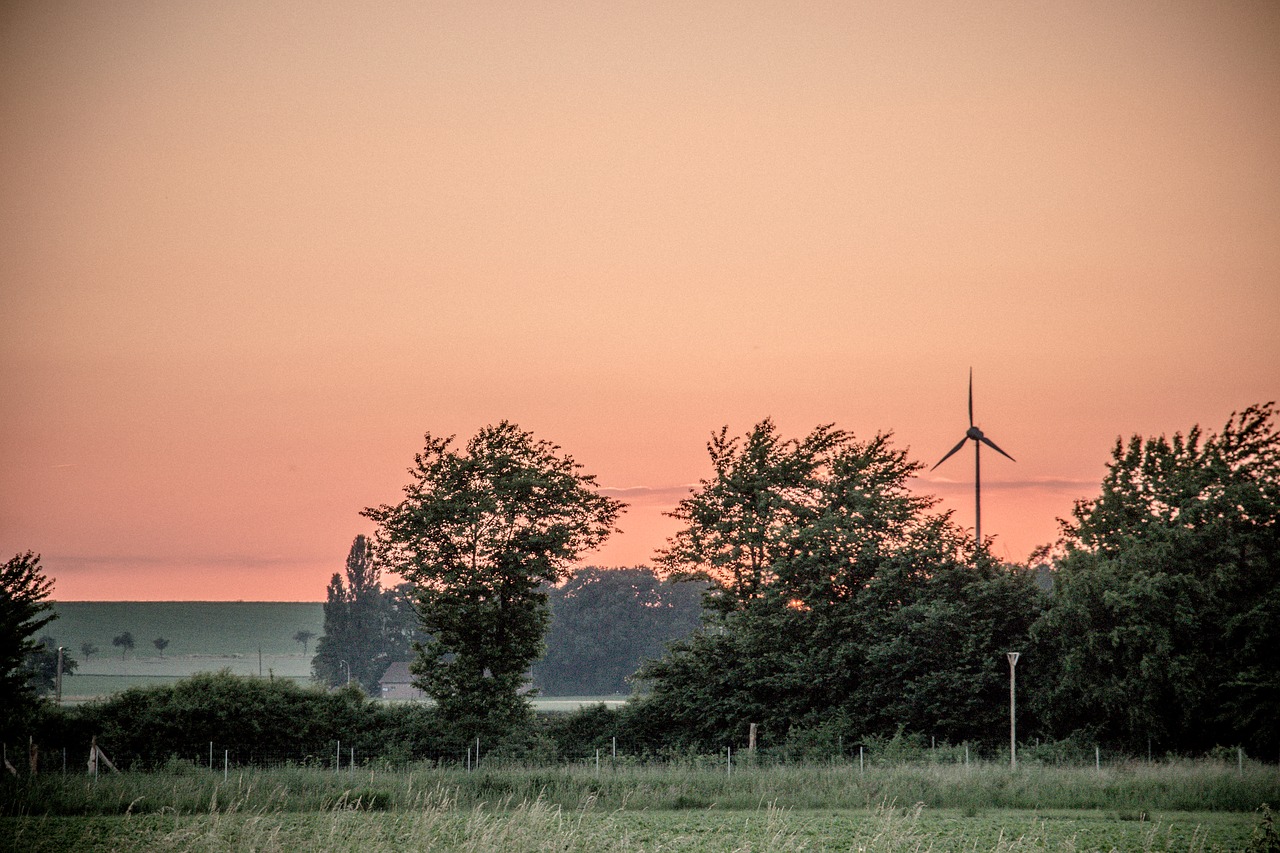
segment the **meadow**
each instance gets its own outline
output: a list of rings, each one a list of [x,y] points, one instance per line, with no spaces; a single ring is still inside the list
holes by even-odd
[[[271,770],[206,768],[178,761],[160,772],[87,775],[42,774],[32,779],[5,780],[0,835],[12,850],[396,850],[745,851],[1050,850],[1243,851],[1261,823],[1254,810],[1280,793],[1276,768],[1251,764],[1243,770],[1212,762],[1084,768],[916,765],[859,769],[854,764],[741,766],[731,774],[708,758],[657,764],[609,763],[551,767],[492,766],[469,771],[455,766],[418,765],[389,771],[372,764],[347,770],[294,767]]]

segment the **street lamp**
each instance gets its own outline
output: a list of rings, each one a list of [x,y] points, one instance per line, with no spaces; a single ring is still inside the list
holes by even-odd
[[[1016,770],[1016,665],[1021,653],[1015,651],[1006,653],[1010,671],[1010,738],[1011,760],[1011,770]]]
[[[345,669],[346,673],[346,685],[349,686],[350,682],[350,668],[348,664],[345,660],[341,660],[340,663]]]

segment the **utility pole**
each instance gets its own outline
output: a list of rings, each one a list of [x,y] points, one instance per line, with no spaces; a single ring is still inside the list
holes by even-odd
[[[1017,749],[1016,734],[1016,666],[1020,653],[1015,651],[1006,653],[1010,671],[1010,738],[1011,770],[1016,770],[1017,759],[1016,754]]]

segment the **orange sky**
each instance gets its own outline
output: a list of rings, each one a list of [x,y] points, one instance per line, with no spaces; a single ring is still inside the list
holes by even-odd
[[[673,528],[660,514],[708,472],[704,441],[721,424],[740,434],[768,415],[792,436],[828,421],[865,436],[886,429],[930,466],[964,434],[967,369],[974,367],[977,423],[1018,462],[984,453],[983,528],[1011,560],[1050,540],[1074,499],[1095,493],[1115,436],[1221,426],[1231,411],[1280,394],[1280,3],[469,3],[36,2],[0,5],[0,549],[40,552],[59,599],[320,599],[356,534],[372,532],[360,509],[396,499],[423,433],[467,435],[505,417],[561,445],[633,506],[616,538],[588,561],[605,565],[644,564]],[[972,456],[967,451],[919,481],[972,526]]]

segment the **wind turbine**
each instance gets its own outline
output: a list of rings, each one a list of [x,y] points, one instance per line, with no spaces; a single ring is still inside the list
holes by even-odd
[[[980,492],[980,453],[981,445],[985,444],[1012,461],[1017,461],[983,434],[981,430],[973,424],[973,410],[972,368],[970,370],[968,404],[970,425],[964,437],[937,463],[930,470],[934,470],[949,458],[962,449],[966,442],[972,440],[975,447],[975,537],[978,549],[982,548],[981,525]]]

